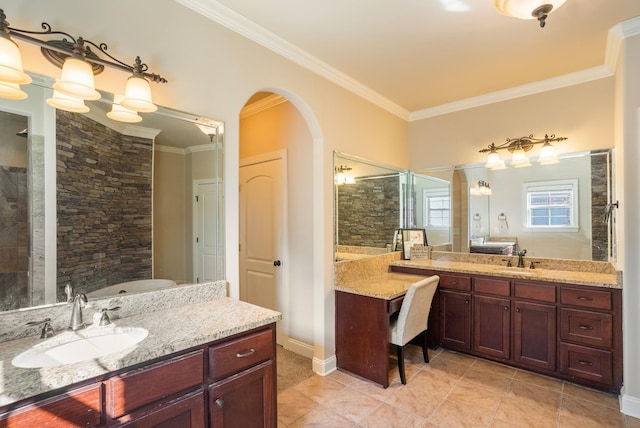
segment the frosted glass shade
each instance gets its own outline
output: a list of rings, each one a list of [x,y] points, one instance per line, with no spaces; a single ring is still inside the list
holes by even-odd
[[[540,151],[540,155],[538,159],[539,164],[544,165],[554,164],[559,162],[556,152],[554,147],[547,142],[541,147]]]
[[[89,107],[84,104],[84,100],[74,97],[69,96],[58,91],[54,90],[53,97],[46,100],[47,104],[58,109],[78,113],[85,113],[89,111]]]
[[[32,79],[23,71],[21,55],[17,45],[6,35],[2,35],[0,38],[0,81],[9,83],[24,84],[31,83]]]
[[[114,100],[111,111],[106,114],[109,118],[120,122],[131,123],[136,123],[142,121],[142,117],[138,115],[138,113],[132,110],[123,107],[120,103],[123,97],[120,95],[115,95]]]
[[[487,162],[485,165],[485,167],[493,170],[506,168],[504,162],[496,151],[491,151],[487,157]]]
[[[65,61],[62,70],[61,79],[56,82],[53,86],[54,89],[66,95],[84,100],[96,100],[101,98],[100,93],[95,90],[94,77],[92,67],[88,62],[79,58],[69,57]]]
[[[511,165],[515,167],[526,167],[531,165],[527,156],[525,152],[522,148],[518,147],[518,148],[514,150],[512,154],[512,158],[510,164]]]
[[[0,82],[0,98],[10,99],[15,100],[21,100],[27,98],[27,94],[21,90],[19,85],[16,83]]]
[[[547,5],[548,4],[553,6],[550,13],[554,12],[557,9],[564,4],[566,0],[495,0],[494,4],[497,11],[505,15],[523,19],[538,19],[531,14],[535,9],[543,5]]]
[[[138,75],[132,75],[127,81],[124,98],[121,100],[121,105],[128,109],[138,112],[153,112],[157,110],[157,106],[154,105],[152,101],[151,90],[149,83],[145,78]]]

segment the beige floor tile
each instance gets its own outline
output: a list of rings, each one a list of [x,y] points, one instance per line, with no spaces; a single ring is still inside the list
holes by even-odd
[[[522,370],[517,370],[515,376],[515,380],[522,382],[529,383],[557,392],[561,392],[563,388],[563,381],[553,378],[545,376]]]
[[[466,405],[447,400],[446,399],[429,420],[429,421],[442,428],[473,428],[488,427],[492,420],[492,415],[483,413],[476,410],[472,409]]]
[[[595,402],[599,404],[614,408],[619,410],[619,396],[614,394],[596,390],[582,386],[567,382],[564,383],[563,393],[579,398]]]
[[[490,428],[519,428],[518,422],[512,423],[505,422],[497,419],[495,419],[490,423]]]
[[[487,371],[496,375],[511,378],[515,376],[517,369],[487,360],[477,359],[472,366],[472,369],[475,370]]]
[[[421,390],[425,393],[435,395],[443,399],[453,388],[459,381],[458,379],[436,372],[428,370],[420,370],[411,380],[406,387],[410,387]]]
[[[559,392],[551,391],[533,384],[525,383],[514,380],[511,384],[508,391],[505,395],[505,399],[512,398],[525,402],[534,403],[537,409],[543,408],[546,410],[557,411],[560,406],[560,401],[561,395]]]
[[[537,408],[535,404],[528,400],[521,400],[505,397],[499,406],[495,414],[495,422],[499,421],[508,426],[513,426],[519,428],[548,428],[557,426],[558,416],[558,411],[551,411],[548,409]]]
[[[288,428],[312,428],[316,427],[321,428],[325,428],[329,427],[336,428],[347,428],[354,427],[355,423],[331,410],[319,404],[317,407],[297,420],[292,423]]]
[[[427,420],[416,415],[398,408],[387,404],[383,404],[364,420],[360,422],[358,426],[370,428],[422,428],[425,424]]]
[[[420,416],[424,418],[428,418],[440,404],[444,400],[436,395],[426,393],[420,388],[414,388],[409,385],[400,389],[391,399],[387,401],[387,404],[393,406]]]
[[[468,406],[469,408],[482,413],[494,414],[502,400],[504,394],[496,393],[495,392],[481,387],[475,384],[468,382],[459,382],[447,396],[447,400]]]
[[[319,404],[310,398],[303,395],[291,388],[289,388],[277,395],[277,408],[278,426],[283,427],[289,426],[293,422],[314,409]]]
[[[319,375],[316,375],[296,385],[292,388],[295,390],[320,403],[324,401],[332,395],[341,390],[346,388],[346,385],[340,383]]]
[[[502,394],[508,390],[513,380],[510,378],[496,375],[489,371],[478,370],[471,367],[464,375],[462,379],[463,382],[470,382],[478,385],[497,394]]]
[[[456,379],[462,377],[469,368],[470,365],[462,363],[459,363],[454,360],[443,358],[437,358],[432,360],[429,364],[426,364],[423,368],[423,370],[435,371],[447,375]]]
[[[361,392],[378,400],[384,402],[391,398],[399,389],[403,387],[399,380],[391,383],[388,388],[384,388],[379,385],[372,382],[358,379],[356,381],[349,385],[349,387],[357,391]]]
[[[405,359],[405,374],[407,381],[417,374],[425,366],[425,362],[416,363],[409,361]],[[400,382],[400,378],[399,371],[396,359],[392,359],[392,362],[390,366],[390,382]]]
[[[560,419],[559,428],[598,428],[602,427],[613,428],[624,428],[624,415],[620,413],[617,409],[597,404],[593,402],[566,395],[563,398],[560,413]]]
[[[459,364],[464,364],[469,366],[473,364],[476,360],[476,358],[465,354],[458,353],[453,351],[445,350],[444,349],[434,358],[441,358],[449,360],[455,362]]]
[[[323,405],[354,422],[358,422],[366,417],[382,404],[381,401],[363,393],[349,388],[334,393],[331,397],[324,401]]]
[[[327,378],[338,382],[347,385],[349,385],[353,383],[359,379],[355,376],[343,371],[337,370],[333,371],[333,372],[326,376]]]
[[[640,428],[640,419],[632,417],[632,416],[625,415],[624,418],[624,423],[625,428]]]

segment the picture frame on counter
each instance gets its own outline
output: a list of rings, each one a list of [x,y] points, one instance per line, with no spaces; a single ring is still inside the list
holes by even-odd
[[[417,246],[428,246],[426,230],[422,228],[408,228],[406,229],[398,229],[396,236],[397,236],[396,240],[401,242],[401,251],[402,253],[401,258],[404,260],[411,260],[411,249],[414,245]],[[398,248],[396,245],[394,248]]]

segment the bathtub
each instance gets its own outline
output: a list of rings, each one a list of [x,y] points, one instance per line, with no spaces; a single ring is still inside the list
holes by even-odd
[[[88,293],[86,296],[95,298],[111,296],[123,293],[134,293],[159,290],[172,287],[176,285],[175,281],[167,279],[147,279],[145,280],[139,280],[121,283],[113,285]]]

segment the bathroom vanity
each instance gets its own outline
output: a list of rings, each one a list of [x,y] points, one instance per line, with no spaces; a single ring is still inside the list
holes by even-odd
[[[0,343],[0,353],[4,385],[0,385],[0,427],[69,426],[158,426],[225,427],[232,420],[234,425],[276,427],[276,386],[275,323],[280,317],[279,313],[225,297],[121,318],[115,321],[120,326],[134,326],[146,328],[150,334],[134,348],[88,361],[63,366],[28,369],[13,367],[10,359],[41,339],[28,337]]]

